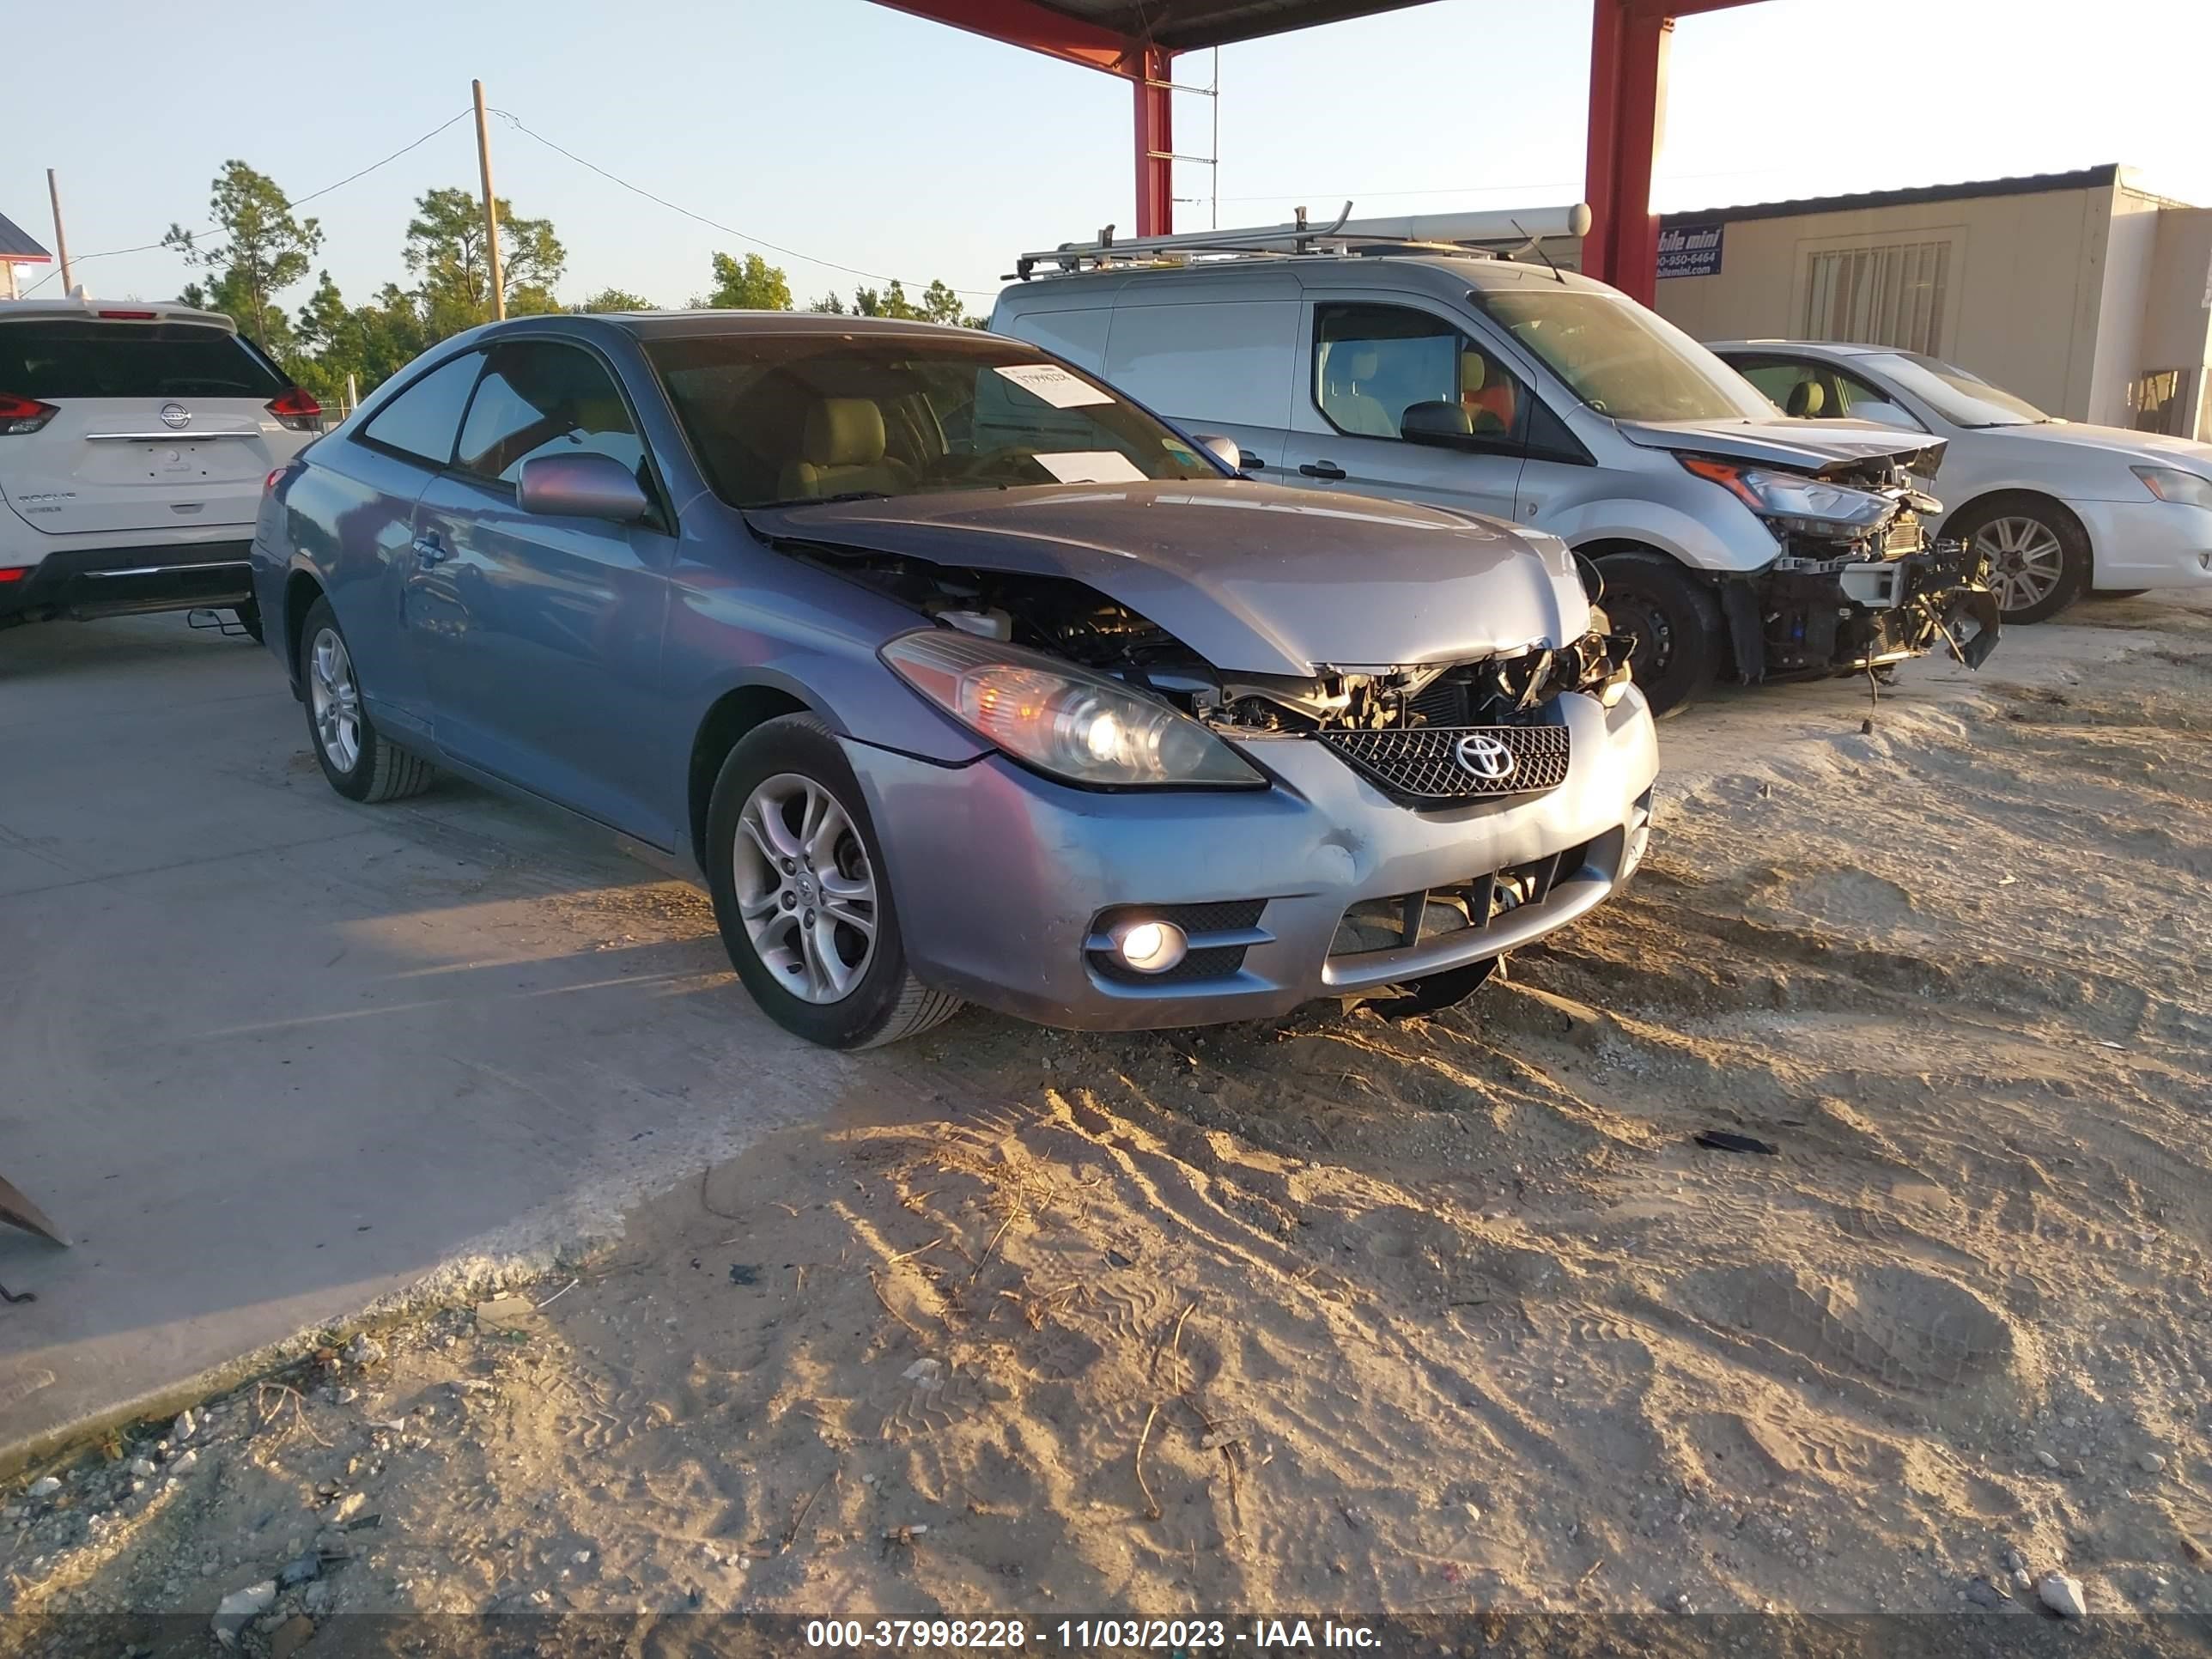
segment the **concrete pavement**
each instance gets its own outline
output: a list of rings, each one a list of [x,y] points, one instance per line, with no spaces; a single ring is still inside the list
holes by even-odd
[[[334,796],[308,754],[303,718],[267,653],[167,617],[0,633],[0,1168],[76,1240],[67,1252],[0,1226],[0,1284],[39,1300],[0,1307],[0,1460],[130,1405],[152,1409],[204,1373],[486,1255],[524,1259],[609,1225],[633,1200],[737,1151],[759,1130],[835,1103],[852,1062],[801,1046],[755,1012],[730,974],[702,897],[557,819],[448,781],[412,803],[362,809]]]

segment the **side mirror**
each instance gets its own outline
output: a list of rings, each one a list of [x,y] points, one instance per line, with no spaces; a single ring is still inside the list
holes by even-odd
[[[1450,447],[1463,445],[1474,437],[1473,415],[1456,400],[1436,400],[1413,404],[1405,410],[1401,424],[1401,436],[1407,442]]]
[[[597,453],[538,456],[523,463],[517,487],[518,505],[526,513],[540,516],[592,518],[624,525],[643,520],[650,511],[650,501],[632,471],[611,457]]]
[[[1233,439],[1219,434],[1193,434],[1195,442],[1234,471],[1243,471],[1244,464],[1241,447]]]

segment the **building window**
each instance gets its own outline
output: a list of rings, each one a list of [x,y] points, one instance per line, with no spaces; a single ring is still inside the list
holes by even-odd
[[[1819,251],[1810,253],[1802,331],[1804,337],[1884,345],[1940,356],[1952,258],[1951,241],[1943,240]]]
[[[2150,372],[2136,378],[2127,389],[2130,426],[2136,430],[2186,437],[2194,435],[2189,429],[2193,404],[2186,394],[2190,378],[2188,371],[2178,368]]]

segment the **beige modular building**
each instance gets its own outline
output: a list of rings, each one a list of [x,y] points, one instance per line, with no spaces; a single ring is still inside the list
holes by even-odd
[[[1698,339],[1787,337],[1875,343],[1947,358],[2067,419],[2212,439],[2212,211],[2146,192],[2126,168],[2109,164],[2077,172],[1670,214],[1662,218],[1657,310]]]

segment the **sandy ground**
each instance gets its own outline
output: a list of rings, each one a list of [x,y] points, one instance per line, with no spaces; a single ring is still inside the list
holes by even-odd
[[[334,1612],[722,1611],[947,1616],[1299,1609],[2025,1613],[2053,1569],[2078,1579],[2091,1618],[2212,1610],[2212,1196],[2205,1123],[2212,1108],[2212,611],[2169,619],[2161,647],[2054,691],[1993,684],[1970,704],[1884,714],[1875,728],[1674,793],[1653,860],[1627,894],[1446,1016],[1402,1024],[1319,1006],[1279,1024],[1139,1036],[1053,1036],[976,1014],[854,1069],[844,1097],[634,1215],[617,1246],[509,1302],[432,1312],[199,1413],[188,1437],[160,1424],[55,1469],[52,1494],[14,1486],[0,1518],[0,1611],[192,1614],[298,1565],[242,1639],[288,1654]],[[708,930],[704,901],[673,885],[606,921],[611,934]],[[1701,1147],[1704,1130],[1757,1138],[1771,1155]]]

